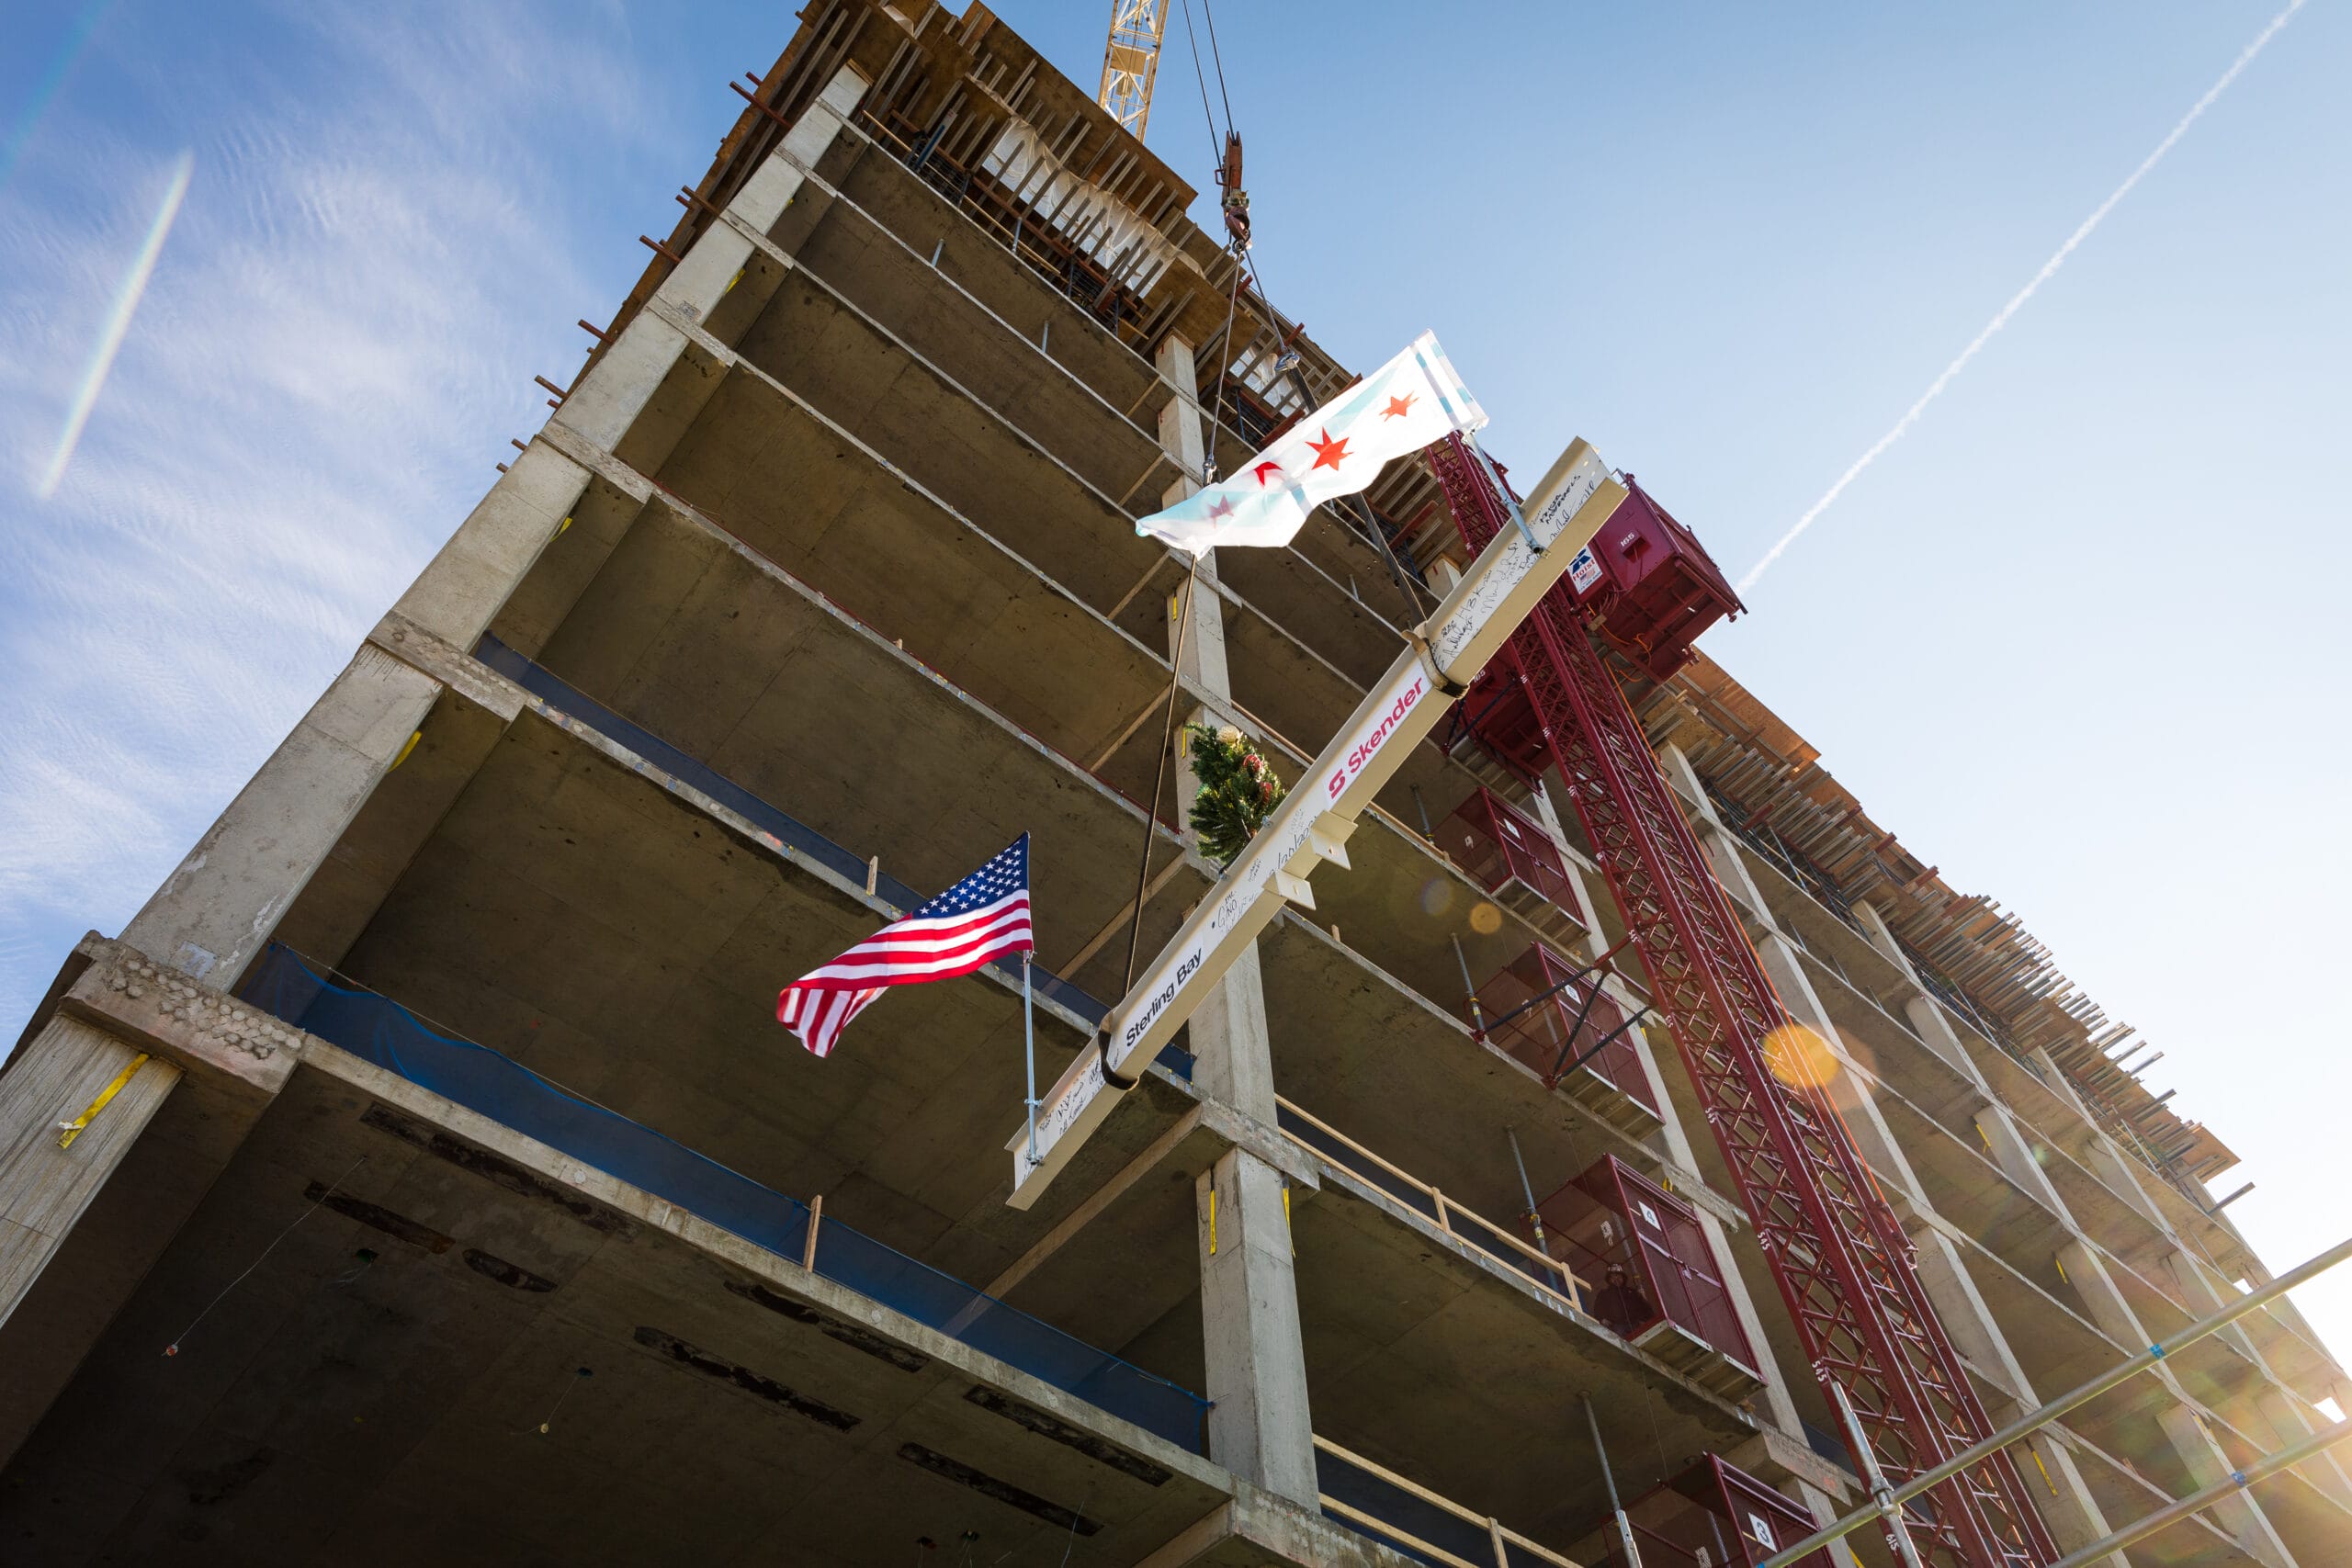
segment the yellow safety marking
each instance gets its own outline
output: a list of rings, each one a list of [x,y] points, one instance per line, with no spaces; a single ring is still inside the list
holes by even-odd
[[[2063,1282],[2071,1283],[2063,1264],[2063,1259],[2060,1256],[2053,1254],[2053,1263],[2059,1273]]]
[[[744,269],[739,267],[730,279],[723,293],[730,292],[742,277]]]
[[[2059,1496],[2059,1493],[2051,1478],[2038,1450],[2029,1444],[2029,1452],[2031,1453],[2053,1498]]]
[[[1209,1236],[1209,1254],[1214,1257],[1217,1250],[1216,1229],[1216,1191],[1212,1184],[1209,1193],[1208,1220]]]
[[[405,761],[421,739],[421,729],[413,732],[391,762],[388,771],[395,770]]]
[[[560,537],[572,525],[573,519],[571,515],[566,514],[560,521],[553,537]]]
[[[1285,1219],[1286,1235],[1290,1239],[1291,1257],[1295,1258],[1295,1235],[1291,1231],[1291,1213],[1290,1191],[1285,1183],[1282,1192]]]
[[[75,1120],[59,1124],[59,1147],[68,1149],[96,1116],[115,1098],[144,1063],[150,1059],[149,1054],[141,1052],[136,1055],[99,1093]]]

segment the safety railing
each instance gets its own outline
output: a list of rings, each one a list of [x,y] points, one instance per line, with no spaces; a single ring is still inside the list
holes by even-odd
[[[1437,1225],[1442,1233],[1476,1247],[1520,1273],[1561,1304],[1589,1316],[1589,1287],[1567,1266],[1445,1195],[1439,1188],[1417,1178],[1285,1099],[1276,1096],[1277,1122],[1283,1134],[1305,1150],[1363,1179]]]
[[[1502,1525],[1495,1517],[1476,1512],[1318,1435],[1312,1438],[1316,1451],[1318,1501],[1325,1514],[1424,1563],[1451,1568],[1582,1568],[1579,1563]]]
[[[819,1225],[814,1206],[779,1193],[626,1116],[582,1100],[489,1046],[438,1032],[382,994],[327,978],[281,944],[272,943],[238,994],[285,1022],[660,1199],[1198,1454],[1208,1402],[832,1219]]]

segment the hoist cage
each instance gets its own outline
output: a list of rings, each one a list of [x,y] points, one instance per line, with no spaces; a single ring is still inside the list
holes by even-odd
[[[1670,1323],[1717,1352],[1750,1368],[1755,1362],[1716,1258],[1693,1207],[1613,1156],[1605,1156],[1536,1207],[1545,1248],[1596,1287],[1590,1307],[1594,1316],[1627,1340],[1638,1340],[1660,1323]]]
[[[1626,1508],[1643,1568],[1754,1568],[1817,1527],[1794,1502],[1713,1454],[1705,1454],[1679,1473],[1631,1502]],[[1628,1568],[1612,1539],[1595,1560],[1614,1568]],[[1830,1568],[1830,1552],[1826,1546],[1798,1561],[1802,1568]]]
[[[1660,1111],[1623,1009],[1600,987],[1606,970],[1582,971],[1545,945],[1536,942],[1479,987],[1474,1026],[1481,1028],[1489,1042],[1531,1068],[1551,1088],[1579,1070],[1592,1074],[1657,1118]]]
[[[1579,933],[1584,928],[1583,911],[1562,856],[1543,826],[1488,788],[1474,789],[1440,829],[1440,847],[1472,878],[1500,897],[1517,883],[1556,908]]]

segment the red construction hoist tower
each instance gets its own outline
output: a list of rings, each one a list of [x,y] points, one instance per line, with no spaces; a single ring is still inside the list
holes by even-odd
[[[1590,634],[1602,629],[1658,680],[1679,668],[1696,632],[1738,603],[1695,540],[1627,479],[1630,494],[1565,581],[1540,603],[1480,684],[1515,680],[1528,757],[1555,763],[1643,961],[1658,1011],[1674,1038],[1832,1411],[1842,1388],[1878,1463],[1896,1486],[1991,1434],[1992,1428],[1927,1298],[1914,1265],[1915,1250],[1859,1156],[1826,1090],[1805,1064],[1801,1037],[1678,807],[1639,724]],[[1913,1543],[1927,1562],[1955,1568],[2041,1568],[2058,1555],[2006,1451],[1927,1493],[1905,1510]],[[1430,450],[1430,462],[1467,547],[1475,554],[1513,520],[1484,460],[1455,437]]]

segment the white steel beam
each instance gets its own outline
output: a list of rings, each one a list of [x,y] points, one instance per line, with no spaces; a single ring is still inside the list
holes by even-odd
[[[1174,1035],[1200,998],[1274,916],[1284,899],[1313,908],[1307,877],[1323,860],[1346,865],[1344,844],[1361,813],[1600,527],[1627,492],[1587,444],[1577,439],[1557,459],[1532,493],[1523,527],[1506,531],[1491,543],[1427,621],[1408,635],[1410,644],[1362,702],[1236,863],[1209,892],[1044,1099],[1037,1116],[1034,1158],[1025,1130],[1008,1143],[1015,1162],[1011,1205],[1026,1210],[1135,1080],[1128,1067],[1141,1068]]]

